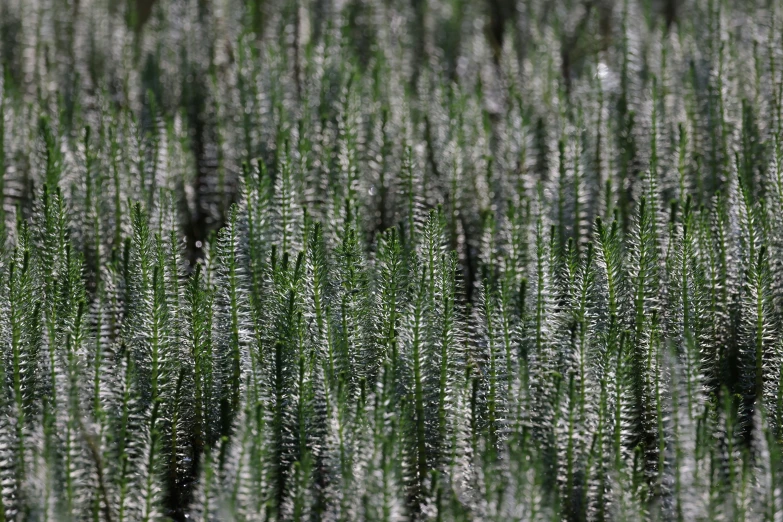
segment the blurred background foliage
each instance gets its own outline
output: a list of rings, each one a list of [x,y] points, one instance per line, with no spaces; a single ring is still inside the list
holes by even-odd
[[[353,75],[371,75],[381,82],[388,49],[376,25],[385,25],[404,56],[405,66],[395,78],[412,108],[409,127],[422,130],[425,142],[434,139],[431,116],[417,106],[430,96],[434,80],[465,83],[465,89],[481,88],[491,136],[499,132],[497,122],[510,100],[498,91],[511,74],[520,74],[532,65],[531,56],[544,50],[550,56],[535,65],[547,67],[567,97],[576,79],[594,74],[594,65],[622,44],[622,6],[614,0],[519,2],[513,0],[376,2],[360,0],[275,0],[166,2],[162,0],[95,1],[73,0],[59,2],[4,0],[0,8],[5,96],[48,100],[55,126],[76,137],[86,123],[108,132],[95,117],[94,110],[108,110],[135,117],[140,146],[150,147],[150,141],[157,139],[155,125],[176,121],[194,171],[181,176],[182,189],[192,194],[181,214],[192,260],[200,255],[195,244],[202,243],[224,223],[228,206],[237,200],[240,162],[262,157],[267,165],[273,166],[275,143],[262,143],[246,130],[244,152],[230,159],[219,150],[229,146],[216,118],[219,113],[246,125],[258,122],[259,115],[236,114],[248,111],[229,97],[219,99],[229,88],[242,90],[250,77],[268,66],[248,65],[248,60],[260,59],[255,42],[274,41],[278,53],[294,53],[282,58],[286,70],[277,89],[284,107],[292,113],[299,110],[304,82],[313,71],[306,61],[327,42],[330,31],[339,30],[342,69],[354,69]],[[13,168],[5,193],[5,205],[29,210],[38,186],[31,158],[6,161],[6,168]],[[668,32],[682,9],[696,9],[676,0],[651,0],[641,5],[649,30]],[[485,49],[487,70],[476,76],[469,56],[476,47]],[[554,126],[545,112],[537,115],[527,105],[524,116],[534,118],[543,133],[551,133]],[[373,234],[392,224],[384,211],[368,233]],[[322,95],[339,97],[340,82],[332,75],[332,92],[322,90]],[[429,152],[426,165],[437,177],[437,159]],[[514,56],[516,67],[501,67],[505,46],[506,59]],[[537,34],[557,42],[549,47]],[[7,156],[13,158],[15,139]],[[464,223],[467,233],[476,224]],[[125,28],[115,25],[124,18]]]

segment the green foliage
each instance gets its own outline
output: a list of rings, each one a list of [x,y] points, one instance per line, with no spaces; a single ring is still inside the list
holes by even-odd
[[[783,88],[781,12],[775,2],[670,1],[266,0],[166,0],[115,2],[89,0],[1,0],[0,16],[0,521],[352,521],[492,521],[781,520],[783,512]]]

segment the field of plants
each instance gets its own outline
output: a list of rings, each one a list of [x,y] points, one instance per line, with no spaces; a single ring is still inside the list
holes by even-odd
[[[783,3],[771,0],[0,0],[0,522],[307,521],[782,521],[783,501]]]

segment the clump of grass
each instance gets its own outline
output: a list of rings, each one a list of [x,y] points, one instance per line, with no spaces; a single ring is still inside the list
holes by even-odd
[[[116,3],[7,0],[0,4],[0,451],[0,520],[576,520],[778,520],[783,512],[781,450],[783,442],[783,153],[781,131],[780,12],[766,7],[715,0],[686,3],[614,2],[325,1],[217,2],[178,0]]]

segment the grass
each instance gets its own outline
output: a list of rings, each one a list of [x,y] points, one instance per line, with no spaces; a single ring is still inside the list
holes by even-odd
[[[783,174],[781,14],[775,2],[525,1],[160,0],[153,2],[3,0],[0,4],[0,409],[0,520],[95,521],[407,520],[776,521],[783,517]]]

